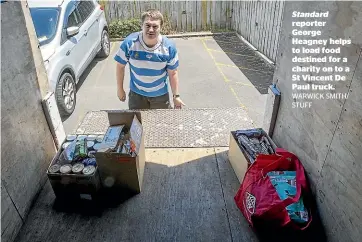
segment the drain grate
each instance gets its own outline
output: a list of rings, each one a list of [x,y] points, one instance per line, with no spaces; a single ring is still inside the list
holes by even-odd
[[[176,110],[172,109],[166,110],[153,110],[141,111],[145,136],[145,146],[148,148],[180,148],[203,147],[227,147],[229,144],[230,131],[240,129],[247,129],[253,127],[252,121],[248,117],[246,112],[241,108],[234,108],[212,109],[188,109]],[[102,111],[92,111],[87,114],[79,126],[76,132],[78,134],[84,134],[88,133],[101,134],[105,133],[109,125],[106,112]]]

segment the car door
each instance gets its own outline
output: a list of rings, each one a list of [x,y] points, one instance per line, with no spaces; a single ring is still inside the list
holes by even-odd
[[[82,24],[82,20],[77,8],[77,2],[71,1],[67,7],[66,12],[64,18],[63,29],[62,48],[64,52],[67,64],[72,66],[76,74],[78,80],[81,70],[86,60],[85,53],[89,47],[89,42],[87,41],[86,34],[87,28]],[[76,35],[72,36],[67,36],[67,27],[78,27],[79,31]]]
[[[98,34],[97,31],[98,27],[98,23],[97,19],[94,14],[95,12],[95,5],[93,1],[80,1],[77,7],[79,13],[82,20],[82,26],[84,29],[85,36],[85,40],[87,48],[84,51],[83,56],[84,54],[84,59],[82,63],[83,65],[80,70],[82,73],[93,59],[94,57],[94,51],[95,47],[94,43],[96,40]]]
[[[93,50],[93,54],[96,55],[99,48],[101,44],[101,40],[102,38],[101,33],[102,35],[101,26],[100,27],[101,23],[100,21],[102,16],[103,11],[101,10],[101,6],[95,1],[94,0],[89,3],[93,5],[92,6],[93,10],[90,16],[90,18],[93,23],[90,30],[91,34],[91,38],[90,36],[91,42],[91,49]]]

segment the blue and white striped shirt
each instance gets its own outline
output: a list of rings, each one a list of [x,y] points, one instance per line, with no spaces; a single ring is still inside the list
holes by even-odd
[[[130,89],[134,92],[147,97],[154,97],[163,95],[168,92],[168,77],[167,70],[173,70],[177,68],[179,64],[177,49],[173,42],[164,36],[159,36],[158,44],[151,48],[147,47],[142,38],[142,32],[137,32],[131,34],[124,39],[114,59],[118,62],[125,65],[129,62],[130,68]]]

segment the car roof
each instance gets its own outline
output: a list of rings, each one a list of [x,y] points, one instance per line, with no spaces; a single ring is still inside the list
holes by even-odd
[[[53,7],[66,6],[71,0],[27,0],[28,6],[31,8],[51,7]]]

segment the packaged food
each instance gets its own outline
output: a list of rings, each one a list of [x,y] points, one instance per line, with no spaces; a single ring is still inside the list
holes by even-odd
[[[72,168],[72,172],[76,174],[77,174],[81,173],[84,168],[84,164],[80,163],[76,163]]]
[[[296,179],[296,171],[272,171],[268,172],[268,176],[271,182],[275,188],[281,200],[285,200],[289,197],[295,197],[297,192]],[[301,196],[300,199],[295,203],[291,204],[286,208],[291,219],[296,222],[303,223],[308,221],[308,213],[304,206],[303,199]]]
[[[87,145],[87,141],[85,137],[84,139],[76,140],[76,145],[74,155],[74,159],[72,160],[76,161],[81,160],[87,157],[88,153]]]
[[[92,149],[94,145],[94,141],[87,141],[87,147],[88,149]]]
[[[88,157],[91,158],[95,158],[96,151],[89,151],[88,153]]]
[[[59,157],[59,164],[61,164],[61,165],[69,163],[73,161],[74,157],[75,151],[77,140],[74,140],[64,149]]]
[[[87,138],[88,141],[95,141],[97,137],[97,135],[88,135]]]
[[[63,150],[66,149],[67,146],[71,144],[71,142],[65,142],[64,144],[63,142],[62,148]]]
[[[74,141],[77,137],[77,135],[71,134],[69,135],[67,135],[66,140],[72,142],[70,141]]]
[[[60,171],[60,167],[62,166],[58,164],[54,164],[56,165],[52,165],[49,169],[49,172],[52,173],[59,173]]]
[[[96,159],[94,158],[87,158],[82,161],[82,162],[84,166],[86,166],[91,165],[96,166]]]
[[[77,138],[78,142],[80,140],[83,140],[87,138],[87,135],[79,135]]]
[[[94,173],[95,171],[95,166],[89,165],[87,166],[85,166],[82,172],[83,172],[84,175],[90,175]]]
[[[104,135],[98,135],[96,139],[96,142],[101,143],[103,141],[104,137]]]
[[[60,173],[64,174],[68,174],[71,173],[72,169],[72,165],[70,164],[66,164],[60,167]]]
[[[102,147],[101,143],[97,143],[96,145],[95,143],[93,147],[94,151],[97,151]]]
[[[120,139],[120,135],[123,129],[124,125],[120,125],[116,126],[110,126],[107,131],[102,142],[102,146],[105,148],[115,149],[118,144]]]

